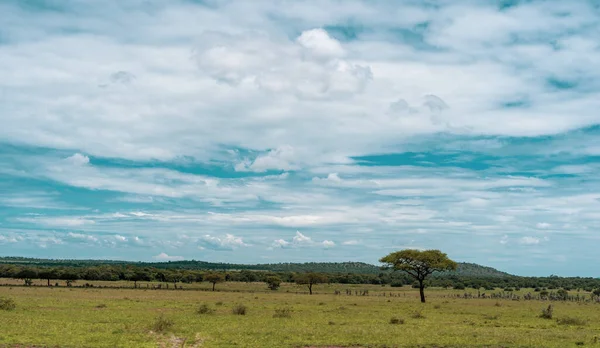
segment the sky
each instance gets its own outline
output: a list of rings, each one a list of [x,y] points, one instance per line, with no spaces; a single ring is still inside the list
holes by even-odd
[[[405,248],[440,249],[456,261],[477,263],[520,275],[599,276],[600,175],[600,1],[428,1],[322,0],[317,1],[147,0],[2,0],[0,8],[0,255],[48,258],[83,258],[151,261],[196,260],[243,263],[358,261],[375,264],[388,253]]]

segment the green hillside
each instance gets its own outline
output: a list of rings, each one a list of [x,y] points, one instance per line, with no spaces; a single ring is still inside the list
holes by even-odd
[[[25,264],[43,266],[57,266],[84,267],[104,265],[133,265],[143,267],[151,267],[167,269],[187,269],[194,270],[198,269],[209,270],[248,270],[265,271],[288,272],[304,272],[308,271],[326,273],[378,274],[384,272],[379,266],[360,262],[321,262],[299,263],[253,264],[242,264],[214,263],[194,260],[186,261],[156,262],[133,262],[109,260],[63,260],[41,259],[14,257],[5,257],[0,259],[0,263]],[[454,275],[463,276],[486,277],[501,277],[510,276],[508,273],[502,272],[490,267],[483,266],[471,263],[459,263],[457,271],[444,273],[444,276]]]

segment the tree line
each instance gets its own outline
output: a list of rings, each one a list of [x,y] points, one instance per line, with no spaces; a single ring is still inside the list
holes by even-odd
[[[23,280],[24,284],[31,284],[33,279],[46,280],[48,285],[53,281],[60,281],[70,284],[76,281],[132,281],[136,287],[138,281],[173,283],[171,284],[202,282],[217,279],[216,284],[222,281],[253,282],[264,282],[271,288],[275,289],[279,286],[269,285],[269,278],[272,284],[279,282],[295,282],[308,274],[318,275],[322,282],[344,284],[363,284],[390,285],[394,287],[410,285],[418,288],[418,280],[403,272],[392,272],[381,270],[378,274],[350,273],[296,272],[287,271],[281,272],[245,270],[236,270],[218,271],[206,269],[161,268],[123,264],[107,264],[95,266],[46,266],[22,264],[0,264],[0,278],[10,278]],[[490,276],[466,276],[454,274],[432,276],[422,282],[425,287],[439,287],[461,289],[471,288],[476,289],[517,289],[522,288],[561,289],[571,290],[580,289],[587,291],[600,288],[600,279],[594,278],[529,277],[520,277],[508,275],[504,277]]]

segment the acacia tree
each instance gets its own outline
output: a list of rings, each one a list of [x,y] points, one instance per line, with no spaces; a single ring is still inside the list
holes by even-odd
[[[423,251],[412,249],[407,249],[391,253],[380,259],[380,262],[387,264],[388,267],[405,272],[418,281],[420,293],[421,302],[425,304],[424,285],[425,279],[434,272],[441,272],[457,269],[457,263],[449,259],[446,254],[438,250],[427,250]]]
[[[297,274],[294,278],[296,284],[303,285],[307,285],[309,290],[309,294],[312,295],[312,285],[319,284],[328,282],[328,278],[324,275],[319,273],[309,272],[310,273]]]
[[[225,277],[223,274],[215,272],[211,272],[204,275],[203,279],[207,281],[212,284],[212,291],[215,291],[215,287],[216,283],[220,283],[224,281],[225,281]]]
[[[40,279],[44,279],[47,280],[47,286],[50,287],[51,285],[50,281],[53,279],[58,279],[59,277],[59,273],[57,269],[55,268],[44,268],[39,271],[38,275]]]

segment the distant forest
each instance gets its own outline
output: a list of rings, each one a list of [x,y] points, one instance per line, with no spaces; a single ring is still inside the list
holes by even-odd
[[[22,279],[26,283],[33,279],[62,280],[67,282],[100,280],[109,281],[125,280],[130,281],[154,281],[174,283],[187,283],[204,281],[208,273],[220,273],[226,281],[263,282],[270,276],[276,276],[286,282],[293,282],[296,275],[308,272],[324,274],[330,283],[353,284],[378,284],[396,286],[413,285],[414,280],[403,272],[386,270],[374,265],[357,262],[327,263],[286,263],[250,265],[206,262],[202,261],[136,262],[101,260],[65,260],[37,259],[17,257],[2,257],[0,261],[0,278]],[[499,288],[508,290],[523,288],[581,290],[589,291],[600,288],[600,278],[564,277],[524,277],[512,275],[492,268],[470,263],[459,263],[456,271],[434,274],[427,282],[427,286],[461,289],[469,288],[494,290]]]

